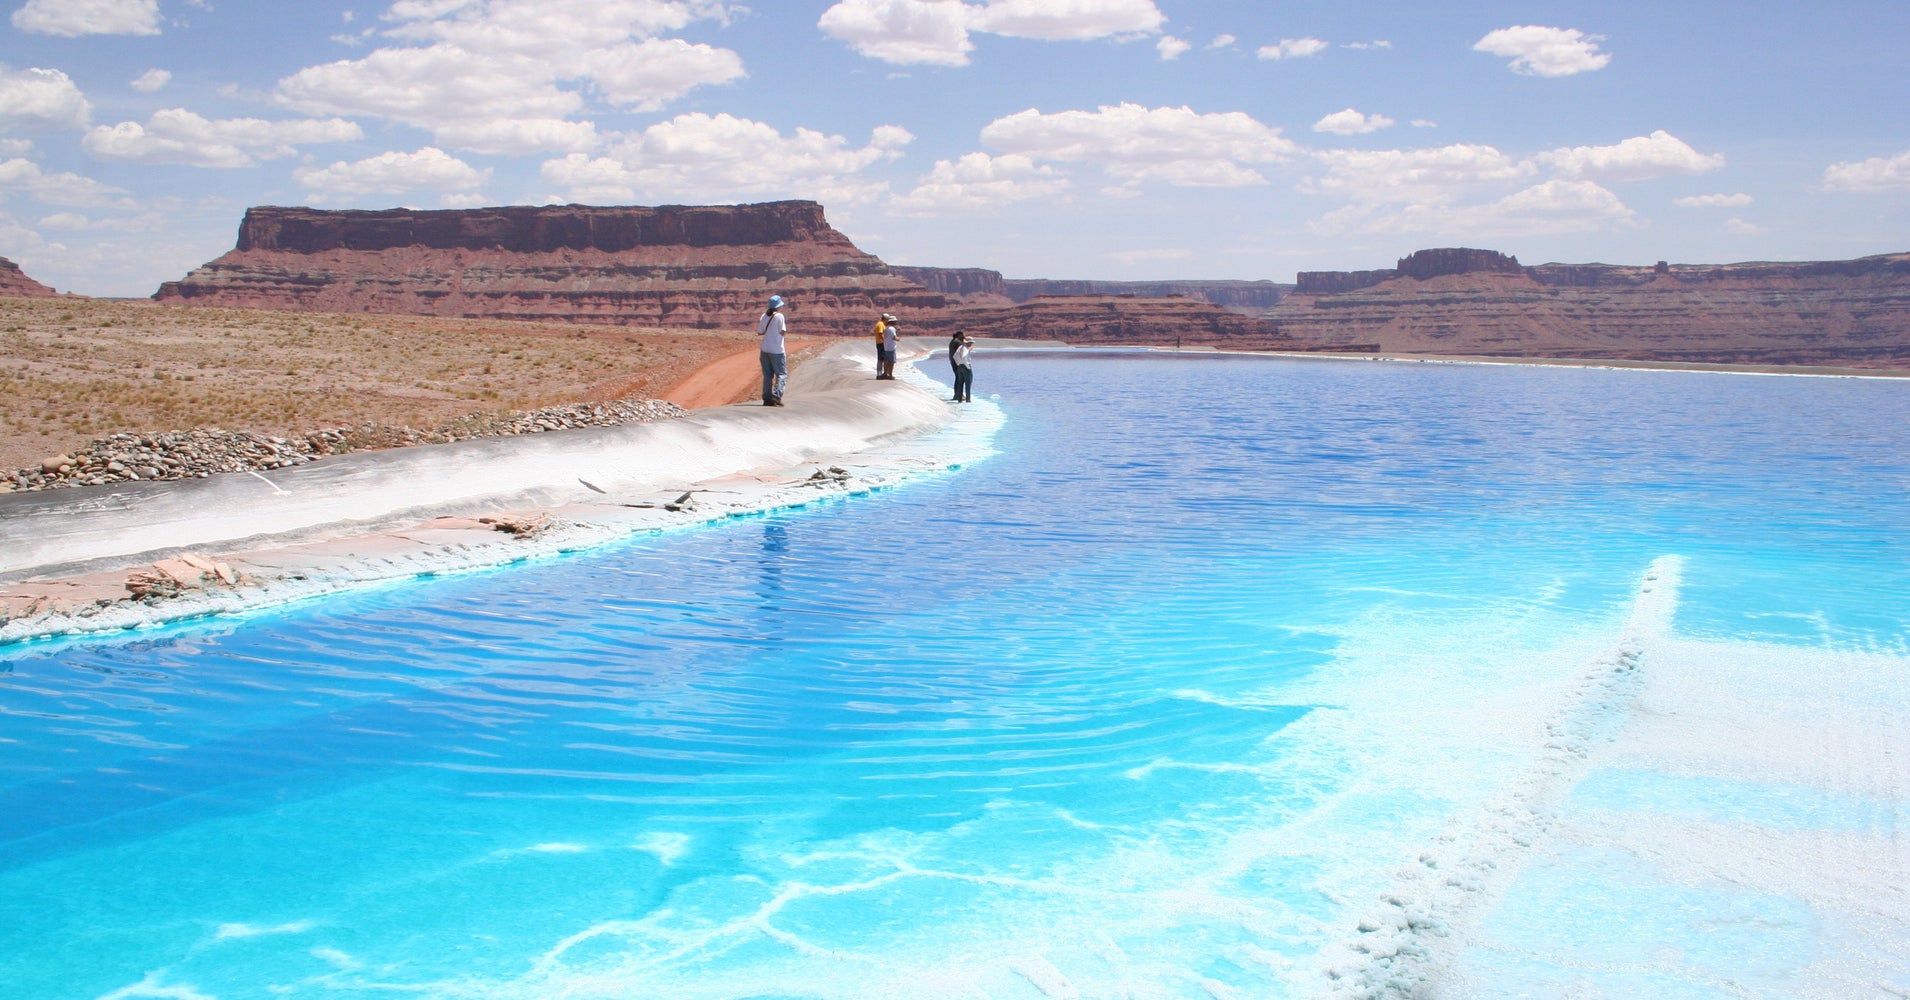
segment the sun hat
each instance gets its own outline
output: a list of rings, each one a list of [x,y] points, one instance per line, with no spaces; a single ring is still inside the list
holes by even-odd
[[[768,305],[771,310],[783,307],[783,300],[780,295],[771,295]]]
[[[896,316],[886,313],[881,314],[881,319],[886,322],[894,323],[899,321]]]

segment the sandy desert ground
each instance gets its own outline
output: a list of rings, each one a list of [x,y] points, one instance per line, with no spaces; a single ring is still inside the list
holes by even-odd
[[[24,468],[108,434],[211,427],[289,436],[326,427],[369,423],[425,429],[474,415],[628,397],[665,397],[704,367],[755,347],[750,332],[674,330],[360,314],[324,314],[180,307],[128,300],[0,298],[0,469]],[[725,403],[748,394],[746,377],[696,388],[676,402],[689,406]]]

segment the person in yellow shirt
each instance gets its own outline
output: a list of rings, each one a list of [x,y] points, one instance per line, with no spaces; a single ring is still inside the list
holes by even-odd
[[[899,329],[897,317],[883,312],[875,323],[874,332],[877,354],[876,379],[894,380],[894,366],[896,362],[896,346]]]

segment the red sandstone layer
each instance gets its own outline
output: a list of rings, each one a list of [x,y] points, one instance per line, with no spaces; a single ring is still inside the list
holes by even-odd
[[[237,248],[156,292],[158,301],[230,307],[409,314],[699,328],[752,329],[771,293],[788,300],[792,325],[807,333],[862,333],[881,311],[940,309],[944,299],[891,273],[883,261],[861,251],[826,222],[820,204],[794,201],[742,206],[514,207],[449,211],[335,212],[296,208],[257,207],[246,212]]]
[[[28,276],[12,261],[0,256],[0,295],[26,297],[52,297],[58,294],[56,290],[37,281]]]
[[[1910,367],[1910,254],[1893,254],[1845,262],[1642,268],[1547,265],[1512,274],[1501,270],[1442,274],[1424,280],[1397,276],[1357,290],[1292,294],[1268,315],[1283,333],[1296,339],[1349,346],[1371,344],[1392,353],[1674,361],[1731,364],[1836,365],[1859,367]]]

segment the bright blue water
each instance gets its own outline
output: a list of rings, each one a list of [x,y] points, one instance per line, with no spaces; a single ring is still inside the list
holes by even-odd
[[[994,458],[885,492],[689,530],[491,573],[427,580],[237,619],[0,650],[0,984],[19,997],[738,997],[1303,996],[1311,960],[1444,822],[1487,796],[1532,753],[1467,713],[1509,691],[1555,692],[1616,636],[1647,564],[1666,553],[1686,558],[1676,627],[1686,635],[1906,653],[1910,612],[1910,382],[1307,361],[985,355],[977,387],[1008,411]]]

